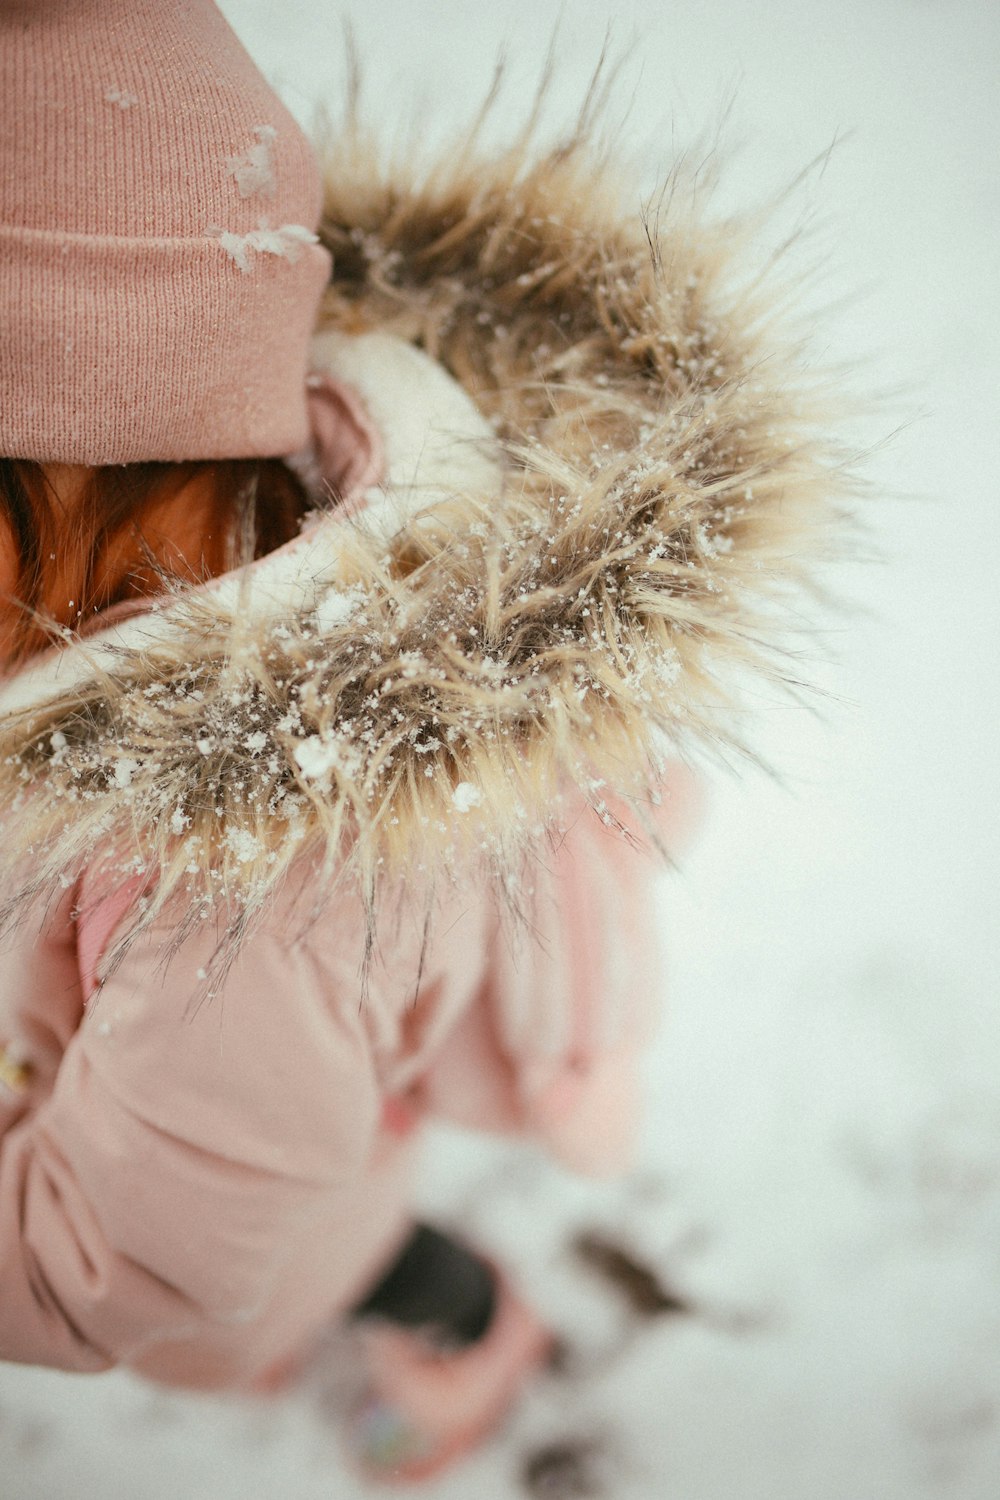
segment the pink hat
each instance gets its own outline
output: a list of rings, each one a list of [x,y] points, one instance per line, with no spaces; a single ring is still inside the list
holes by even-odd
[[[211,0],[0,0],[0,456],[85,464],[281,455],[302,448],[308,437],[305,384],[307,345],[331,261],[313,234],[321,209],[321,182],[312,149]]]

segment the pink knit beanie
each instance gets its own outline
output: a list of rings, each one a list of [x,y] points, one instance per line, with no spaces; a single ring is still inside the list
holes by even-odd
[[[285,455],[307,441],[305,385],[308,340],[331,262],[314,237],[322,200],[319,173],[309,142],[267,84],[211,0],[0,0],[0,456],[85,464]]]

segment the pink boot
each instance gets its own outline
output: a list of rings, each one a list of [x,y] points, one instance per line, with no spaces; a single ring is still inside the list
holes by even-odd
[[[483,1441],[498,1425],[531,1374],[540,1366],[553,1347],[553,1336],[500,1275],[494,1315],[485,1333],[475,1343],[455,1351],[442,1351],[416,1333],[382,1324],[365,1328],[361,1334],[369,1376],[368,1387],[347,1418],[345,1439],[352,1461],[366,1478],[383,1482],[407,1483],[426,1479],[445,1469]]]

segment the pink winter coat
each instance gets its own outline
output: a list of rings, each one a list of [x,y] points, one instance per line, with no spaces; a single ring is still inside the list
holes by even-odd
[[[344,413],[380,434],[379,486],[356,465],[350,502],[254,568],[169,599],[30,665],[0,692],[0,922],[8,928],[0,971],[0,1357],[94,1370],[119,1361],[171,1382],[241,1386],[290,1353],[368,1288],[405,1231],[407,1163],[417,1121],[427,1113],[539,1137],[576,1166],[602,1169],[627,1155],[634,1063],[663,985],[649,861],[632,843],[675,845],[693,798],[664,755],[697,741],[745,743],[729,669],[763,662],[797,682],[795,658],[768,656],[775,621],[837,482],[790,351],[776,342],[754,278],[730,274],[730,255],[745,243],[730,221],[705,225],[679,177],[646,214],[582,131],[529,161],[527,138],[490,158],[474,139],[419,177],[380,159],[360,129],[331,145],[321,237],[334,258],[315,354],[318,453],[302,460],[307,480],[329,460]]]
[[[634,1082],[630,1065],[637,1034],[662,983],[649,934],[648,875],[640,858],[590,816],[582,816],[540,876],[535,938],[512,953],[482,890],[456,891],[437,913],[418,986],[423,923],[391,931],[363,999],[357,967],[365,919],[356,900],[337,898],[304,932],[289,899],[277,902],[213,1000],[190,1012],[217,933],[204,929],[162,966],[163,928],[153,927],[101,983],[102,938],[121,908],[117,892],[77,922],[71,913],[87,891],[70,891],[41,931],[26,925],[2,956],[5,1031],[32,1066],[31,1087],[0,1101],[0,1350],[5,1358],[88,1371],[123,1362],[161,1380],[207,1387],[243,1385],[304,1345],[330,1317],[363,1294],[406,1230],[408,1123],[428,1111],[482,1128],[533,1132],[585,1170],[618,1165]],[[611,1101],[614,1114],[585,1119],[588,1104]]]
[[[316,907],[321,861],[306,855],[294,862],[223,980],[206,999],[203,982],[219,940],[219,921],[211,918],[177,944],[176,897],[113,964],[113,939],[148,893],[148,880],[90,866],[49,910],[35,904],[0,956],[0,1040],[7,1044],[0,1102],[0,1357],[85,1371],[123,1363],[160,1380],[205,1388],[245,1386],[297,1351],[367,1290],[408,1229],[408,1175],[417,1123],[431,1114],[479,1129],[534,1135],[579,1170],[601,1172],[627,1162],[635,1104],[634,1063],[663,988],[648,860],[580,799],[568,801],[522,895],[531,917],[522,930],[504,919],[488,883],[470,873],[434,896],[430,912],[397,890],[382,895],[376,958],[361,976],[368,916],[357,890],[339,890]],[[421,365],[437,394],[420,430],[419,461],[372,421],[358,392],[410,379],[412,356],[376,343],[373,373],[353,349],[339,358],[356,382],[347,388],[330,377],[331,349],[313,393],[318,459],[349,494],[328,533],[412,488],[418,465],[424,498],[440,467],[461,465],[454,443],[463,423],[481,438],[476,416],[449,384]],[[61,690],[102,650],[114,651],[170,618],[170,608],[145,620],[133,615],[73,650],[48,657],[6,687],[8,709]],[[690,809],[674,786],[660,824],[679,830]],[[314,573],[321,544],[308,538],[284,549]],[[445,423],[448,433],[439,462],[427,434]],[[250,571],[273,579],[274,564]]]

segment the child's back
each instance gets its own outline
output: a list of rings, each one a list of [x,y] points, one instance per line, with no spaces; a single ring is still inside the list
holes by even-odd
[[[119,1362],[182,1385],[247,1388],[273,1380],[334,1315],[441,1324],[461,1344],[473,1399],[400,1472],[442,1463],[486,1427],[546,1346],[545,1333],[501,1277],[468,1254],[471,1302],[460,1317],[412,1288],[453,1252],[410,1224],[407,1175],[419,1124],[428,1114],[539,1138],[579,1170],[610,1171],[629,1160],[636,1064],[663,981],[645,841],[677,850],[693,812],[692,780],[662,750],[725,731],[725,669],[762,653],[760,611],[825,497],[826,477],[775,368],[762,361],[757,310],[724,297],[725,238],[677,219],[653,249],[579,139],[529,169],[519,154],[447,165],[421,185],[385,180],[357,137],[332,159],[318,243],[319,180],[303,140],[210,4],[115,3],[115,26],[98,26],[89,6],[7,7],[0,17],[14,148],[0,197],[0,280],[5,318],[0,433],[0,643],[11,674],[3,689],[4,914],[22,919],[1,956],[0,1357],[94,1370]],[[380,1382],[430,1378],[390,1341],[369,1353]],[[121,205],[111,188],[139,172],[137,192]]]

